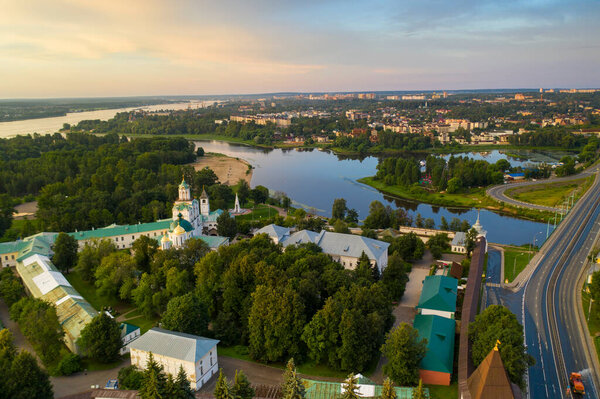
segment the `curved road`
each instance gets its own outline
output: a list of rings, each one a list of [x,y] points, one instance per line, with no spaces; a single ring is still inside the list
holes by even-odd
[[[487,195],[499,201],[519,207],[552,212],[554,212],[559,209],[557,208],[539,205],[523,202],[507,196],[505,193],[508,189],[548,183],[554,183],[579,179],[587,177],[600,171],[600,164],[597,164],[578,174],[562,177],[552,177],[548,179],[515,183],[511,183],[494,186],[486,190]]]
[[[568,387],[568,377],[571,372],[581,372],[586,386],[586,398],[600,398],[599,368],[594,347],[588,332],[579,300],[579,294],[584,276],[586,259],[600,233],[600,179],[596,178],[592,186],[567,216],[543,246],[531,265],[519,277],[521,282],[516,282],[517,292],[522,295],[521,305],[526,344],[528,351],[536,360],[536,365],[528,370],[529,398],[565,398]]]

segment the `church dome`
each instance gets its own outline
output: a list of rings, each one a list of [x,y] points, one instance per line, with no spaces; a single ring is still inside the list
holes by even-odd
[[[185,233],[185,229],[178,225],[173,231],[173,234],[177,236],[186,234]]]
[[[165,234],[162,238],[161,240],[161,244],[162,243],[170,242],[170,240],[168,236],[168,235]]]
[[[185,231],[189,232],[194,230],[194,229],[190,222],[184,219],[181,213],[178,214],[178,219],[174,220],[171,224],[170,226],[170,230],[174,231],[178,226],[182,227]]]

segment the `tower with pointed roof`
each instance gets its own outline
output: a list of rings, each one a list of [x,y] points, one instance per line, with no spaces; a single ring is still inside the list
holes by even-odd
[[[241,213],[241,209],[239,201],[238,194],[236,193],[234,208],[233,212],[236,213]]]
[[[206,216],[210,215],[209,199],[204,188],[204,186],[200,197],[200,211],[201,215]]]
[[[182,177],[182,181],[179,186],[179,201],[190,201],[192,200],[191,195],[191,191],[189,186],[186,182],[184,177]]]
[[[496,398],[509,399],[513,399],[519,396],[518,389],[511,384],[501,358],[498,346],[501,342],[497,341],[495,346],[477,368],[469,377],[467,381],[469,391],[472,399],[491,399]]]

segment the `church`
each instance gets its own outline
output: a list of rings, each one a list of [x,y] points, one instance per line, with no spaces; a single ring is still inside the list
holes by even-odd
[[[220,209],[210,213],[209,199],[204,187],[199,200],[192,198],[191,189],[183,178],[178,190],[178,198],[174,203],[172,210],[172,215],[173,221],[170,225],[168,232],[162,236],[160,241],[161,249],[165,250],[173,247],[177,248],[182,247],[187,240],[194,237],[209,236],[217,236],[217,218],[224,212]]]

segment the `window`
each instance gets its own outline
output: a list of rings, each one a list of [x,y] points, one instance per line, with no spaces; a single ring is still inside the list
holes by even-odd
[[[8,260],[8,256],[5,256],[5,260]]]
[[[115,241],[118,241],[118,237],[117,238],[116,236]]]
[[[121,237],[121,241],[124,241],[124,237]]]
[[[132,240],[135,240],[135,236],[132,235]]]
[[[13,254],[12,256],[11,254],[11,259],[14,260],[15,259]]]
[[[203,375],[204,374],[203,370],[203,366],[201,366],[200,369],[200,374]]]

